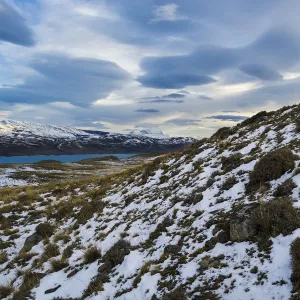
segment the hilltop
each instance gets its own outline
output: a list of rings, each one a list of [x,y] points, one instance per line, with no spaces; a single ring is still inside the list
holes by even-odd
[[[300,166],[300,105],[295,105],[272,112],[261,112],[234,127],[220,129],[212,137],[198,141],[176,153],[164,155],[144,165],[111,175],[30,187],[4,188],[0,190],[1,212],[0,294],[2,298],[13,299],[116,299],[161,299],[166,300],[189,299],[300,299]]]

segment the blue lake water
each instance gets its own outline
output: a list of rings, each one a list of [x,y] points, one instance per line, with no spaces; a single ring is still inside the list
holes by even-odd
[[[62,162],[74,162],[85,159],[103,157],[112,155],[117,157],[121,159],[130,157],[135,155],[137,154],[85,154],[81,155],[56,155],[48,156],[44,155],[38,156],[16,156],[6,157],[0,156],[0,163],[3,164],[8,163],[6,164],[15,163],[34,163],[43,160],[56,160]]]

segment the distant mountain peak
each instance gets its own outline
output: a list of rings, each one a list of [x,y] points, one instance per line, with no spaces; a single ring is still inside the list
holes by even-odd
[[[130,135],[143,136],[145,136],[158,139],[169,139],[170,137],[171,136],[164,134],[160,129],[154,128],[156,129],[148,128],[150,129],[145,129],[135,132],[137,131],[134,131],[130,132]]]

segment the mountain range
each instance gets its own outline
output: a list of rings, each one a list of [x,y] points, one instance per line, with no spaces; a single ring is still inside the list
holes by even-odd
[[[9,120],[4,120],[0,122],[0,156],[37,155],[52,155],[75,154],[98,154],[137,153],[164,152],[175,151],[196,140],[192,138],[179,138],[181,137],[170,138],[162,133],[153,133],[150,131],[141,131],[140,133],[122,134],[99,131],[87,130],[82,130],[67,126],[58,126]]]

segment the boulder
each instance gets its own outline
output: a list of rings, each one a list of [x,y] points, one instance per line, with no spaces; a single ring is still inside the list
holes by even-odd
[[[239,242],[248,240],[253,236],[254,236],[256,232],[256,228],[251,219],[253,212],[258,205],[258,203],[254,203],[252,204],[247,204],[237,210],[235,210],[230,219],[230,240],[233,241]]]

